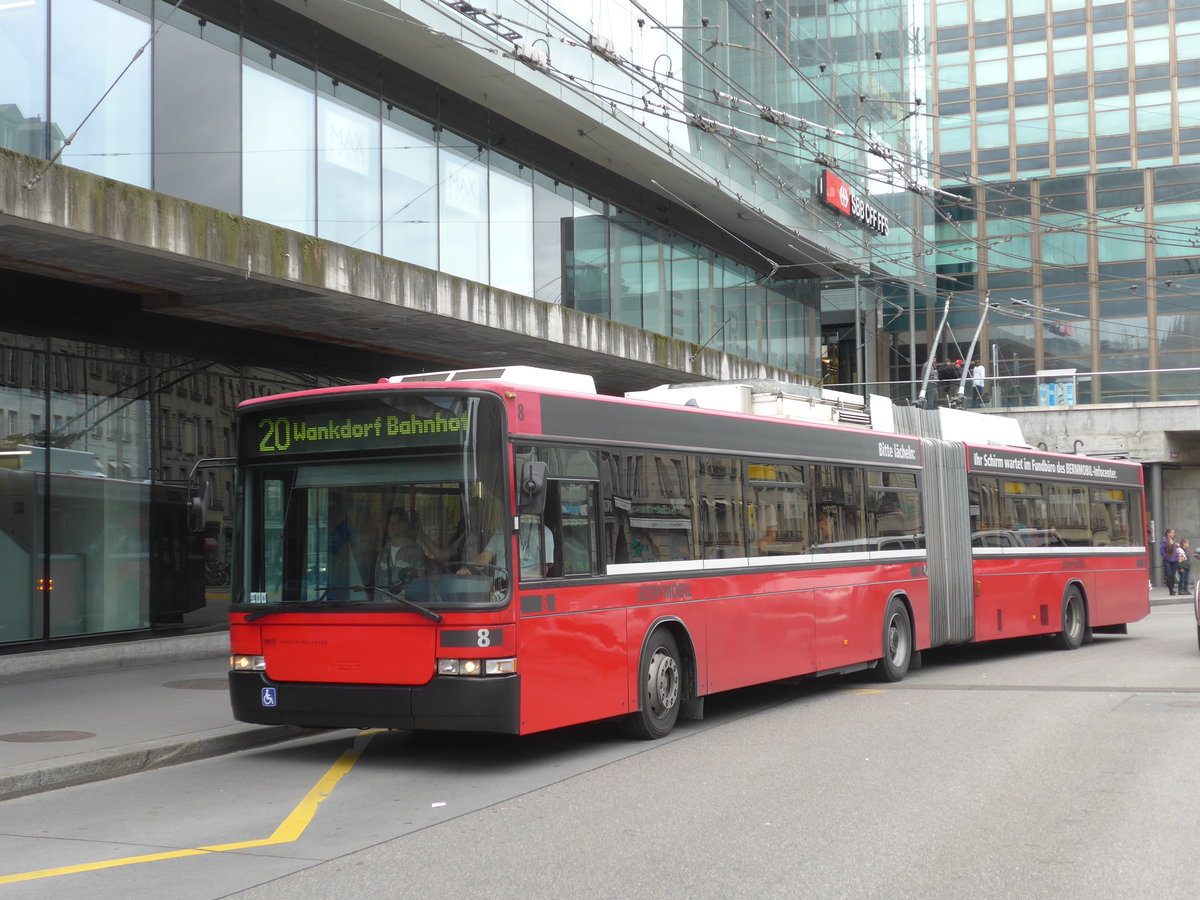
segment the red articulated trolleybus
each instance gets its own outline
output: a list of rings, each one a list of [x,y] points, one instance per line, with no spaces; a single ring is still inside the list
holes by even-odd
[[[595,394],[590,377],[520,367],[393,378],[377,384],[316,390],[246,401],[239,407],[238,518],[231,618],[231,692],[234,714],[242,722],[328,727],[463,730],[523,734],[622,715],[639,737],[660,738],[681,718],[699,718],[707,694],[779,679],[873,668],[886,682],[903,678],[917,652],[942,645],[1041,634],[1072,650],[1098,632],[1119,632],[1150,612],[1141,468],[1129,463]]]

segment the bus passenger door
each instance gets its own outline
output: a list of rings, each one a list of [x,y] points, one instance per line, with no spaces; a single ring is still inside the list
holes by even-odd
[[[551,549],[544,578],[522,573],[518,592],[522,689],[521,715],[523,732],[536,731],[627,713],[626,613],[614,600],[614,587],[597,584],[596,577],[601,574],[599,489],[597,480],[551,477],[548,481],[543,519]]]

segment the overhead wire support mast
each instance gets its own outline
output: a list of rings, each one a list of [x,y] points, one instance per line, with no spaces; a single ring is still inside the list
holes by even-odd
[[[989,300],[991,291],[987,291],[983,299],[979,322],[971,340],[961,373],[957,392],[951,404],[955,408],[961,408],[965,401],[965,383],[971,369],[968,368],[973,362],[978,341],[986,320],[988,311],[991,307]]]
[[[926,408],[926,401],[929,382],[934,361],[935,353],[930,353],[927,359],[917,400],[915,405],[919,408]],[[947,298],[942,316],[933,342],[931,346],[935,348],[939,347],[942,333],[947,321],[953,294],[952,292]]]

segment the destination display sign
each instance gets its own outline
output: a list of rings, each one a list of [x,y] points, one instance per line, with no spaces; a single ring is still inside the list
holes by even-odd
[[[470,431],[475,405],[460,397],[432,398],[407,396],[394,398],[387,402],[322,403],[319,407],[283,406],[253,408],[243,411],[240,418],[240,448],[242,457],[247,459],[317,454],[336,454],[407,447],[461,445]]]
[[[1139,467],[1114,463],[1108,460],[1083,457],[1066,458],[1035,453],[1017,453],[1000,449],[969,447],[968,452],[968,471],[979,474],[987,473],[1001,475],[1011,478],[1051,478],[1057,480],[1072,480],[1098,485],[1109,485],[1140,488]]]

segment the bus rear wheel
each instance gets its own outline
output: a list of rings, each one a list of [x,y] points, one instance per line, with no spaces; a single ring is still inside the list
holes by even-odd
[[[643,651],[639,677],[639,708],[627,718],[627,731],[639,739],[652,740],[663,737],[671,731],[677,721],[681,705],[682,683],[682,670],[677,642],[669,630],[660,628],[655,630]]]
[[[913,648],[912,627],[903,603],[894,597],[888,603],[883,623],[883,655],[875,671],[881,682],[897,682],[903,679],[911,664]]]
[[[1071,588],[1064,598],[1062,610],[1062,629],[1054,638],[1055,644],[1059,649],[1072,650],[1079,648],[1084,642],[1086,626],[1086,613],[1082,596],[1076,589]]]

